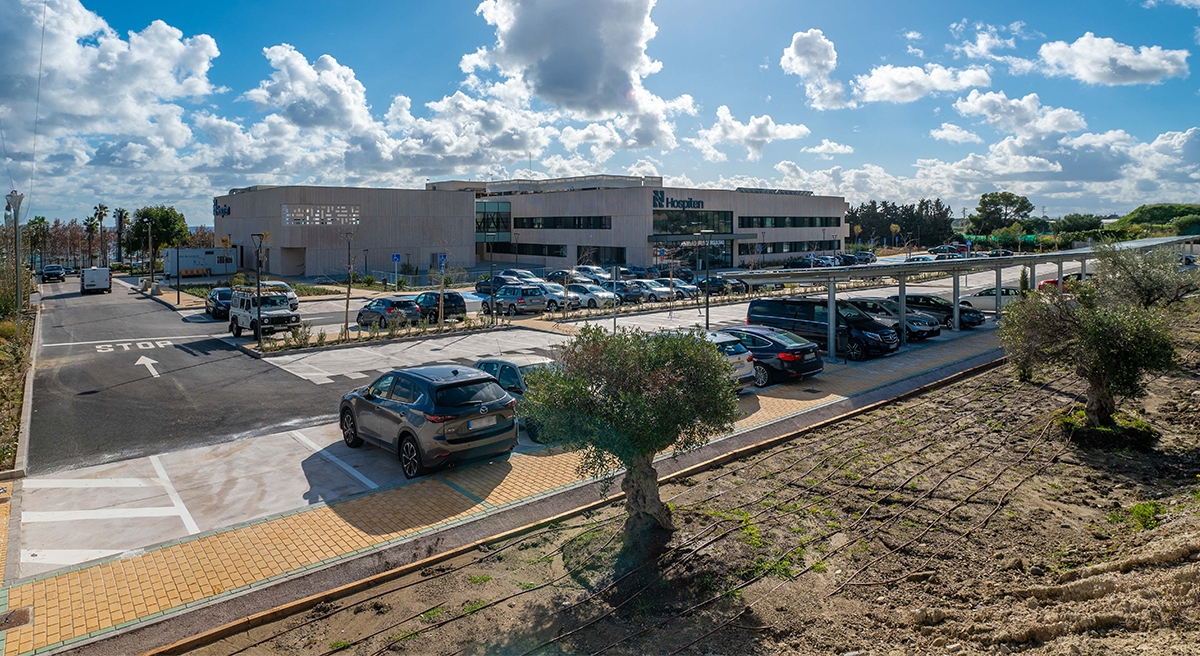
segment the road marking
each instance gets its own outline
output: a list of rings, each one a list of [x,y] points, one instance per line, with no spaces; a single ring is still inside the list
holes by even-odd
[[[344,470],[363,484],[369,489],[378,489],[379,486],[346,462],[322,449],[299,431],[292,431],[288,433],[315,453],[326,459]]]
[[[190,534],[198,534],[200,531],[198,527],[180,496],[171,482],[158,456],[150,456],[149,459],[158,475],[159,479]]]
[[[162,485],[158,479],[135,478],[101,478],[99,479],[25,479],[22,484],[23,489],[50,489],[73,488],[126,488],[157,487]]]
[[[36,549],[32,550],[21,550],[20,558],[22,563],[54,565],[72,565],[88,561],[125,553],[123,550],[77,549]]]
[[[54,347],[101,344],[109,344],[117,342],[113,339],[71,342],[59,343],[41,344],[42,347]],[[169,338],[175,340],[196,339],[209,339],[220,338],[222,334],[207,334],[203,335],[172,336]],[[152,342],[163,340],[163,337],[141,337],[122,340],[122,343]]]
[[[130,351],[135,347],[139,350],[151,350],[157,348],[166,348],[173,345],[170,340],[160,340],[152,342],[146,341],[97,344],[95,346],[97,353],[108,353],[115,352],[115,347],[121,347],[123,351]]]
[[[160,375],[156,370],[153,365],[158,362],[145,356],[141,356],[134,366],[145,366],[151,375],[155,378],[161,377]]]
[[[164,517],[180,516],[179,510],[174,507],[137,507],[135,508],[117,508],[65,511],[28,511],[22,512],[22,523],[58,522],[86,520]]]

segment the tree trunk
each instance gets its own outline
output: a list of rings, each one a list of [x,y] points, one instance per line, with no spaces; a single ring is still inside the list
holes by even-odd
[[[669,540],[674,528],[670,512],[660,499],[656,470],[653,466],[652,456],[644,455],[630,463],[621,484],[622,490],[625,494],[625,503],[628,517],[624,529],[624,543],[618,558],[618,571],[625,572],[634,569],[659,555]]]
[[[1092,427],[1111,426],[1115,423],[1113,417],[1116,411],[1115,402],[1107,386],[1107,381],[1101,380],[1088,380],[1087,401],[1085,409],[1087,424]]]

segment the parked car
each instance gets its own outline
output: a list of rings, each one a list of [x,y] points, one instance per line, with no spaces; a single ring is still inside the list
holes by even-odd
[[[812,258],[805,257],[791,259],[784,263],[783,268],[786,269],[805,269],[812,268],[816,265]]]
[[[365,387],[353,390],[343,397],[339,406],[339,421],[344,442],[348,447],[357,448],[367,441],[398,455],[405,478],[416,478],[432,468],[456,464],[469,459],[510,453],[517,445],[516,399],[502,388],[495,378],[480,370],[460,365],[435,365],[389,371]]]
[[[697,335],[715,344],[725,359],[733,368],[731,378],[736,385],[739,391],[743,390],[753,382],[755,376],[753,364],[755,360],[753,356],[737,337],[724,333],[712,331],[695,331]]]
[[[518,278],[501,275],[498,275],[478,281],[475,285],[475,292],[482,295],[489,295],[494,291],[506,286],[517,284],[521,284]]]
[[[958,249],[955,245],[947,244],[936,246],[928,249],[927,252],[931,254],[942,254],[959,253]]]
[[[750,292],[751,286],[747,283],[739,279],[730,278],[726,278],[730,286],[731,292],[737,294],[747,294]]]
[[[511,285],[500,289],[494,296],[495,304],[498,311],[507,314],[514,315],[522,313],[539,313],[547,310],[547,300],[545,292],[540,286],[530,285]],[[491,309],[489,305],[491,299],[483,301],[481,308],[485,314],[490,313]]]
[[[534,286],[541,288],[545,295],[545,310],[551,312],[556,312],[560,310],[565,306],[570,310],[578,309],[581,305],[581,299],[579,295],[569,291],[561,285],[553,282],[544,282],[540,283],[534,283]]]
[[[824,255],[826,256],[818,256],[814,259],[819,263],[818,266],[827,267],[837,267],[842,265],[836,257]]]
[[[553,365],[553,360],[546,357],[534,355],[515,354],[498,358],[488,358],[476,362],[473,366],[497,379],[501,387],[517,400],[516,413],[518,422],[523,424],[529,437],[537,441],[537,425],[520,417],[520,402],[528,387],[524,376],[537,369]]]
[[[439,292],[433,291],[420,294],[415,300],[421,311],[421,315],[430,323],[438,322],[439,302]],[[446,291],[442,305],[444,309],[444,315],[446,319],[465,318],[466,314],[466,305],[464,297],[456,291]]]
[[[764,387],[778,380],[800,379],[807,376],[813,376],[823,372],[823,365],[817,344],[785,330],[763,326],[741,326],[723,329],[719,332],[735,336],[753,355],[754,383],[757,387]]]
[[[695,280],[695,275],[691,268],[685,267],[660,267],[660,273],[664,273],[668,276],[674,276],[686,282],[691,283]]]
[[[676,298],[681,300],[689,298],[693,298],[699,294],[699,288],[678,278],[658,278],[657,282],[669,288],[673,288]]]
[[[279,290],[263,291],[260,296],[254,287],[237,287],[232,290],[229,312],[230,330],[235,338],[240,338],[243,331],[247,330],[257,338],[259,334],[268,335],[278,331],[286,331],[299,326],[301,322],[300,314],[290,308],[286,295]],[[261,331],[259,322],[261,316]]]
[[[895,329],[899,324],[900,310],[898,302],[882,298],[852,298],[847,301],[876,320]],[[940,335],[941,325],[938,318],[926,313],[905,307],[906,337],[910,340],[920,340]]]
[[[963,259],[963,255],[959,253],[955,252],[956,253],[940,253],[935,256],[933,260],[939,261],[946,260]]]
[[[982,310],[997,311],[996,287],[989,287],[965,296],[960,296],[960,304]],[[1001,287],[1000,307],[1021,299],[1020,289],[1016,287]]]
[[[1196,258],[1193,254],[1180,253],[1180,265],[1177,271],[1181,273],[1189,271],[1195,271],[1198,267]]]
[[[843,253],[835,256],[838,260],[840,266],[855,266],[860,263],[855,254],[849,253]]]
[[[420,308],[412,297],[391,297],[389,298],[378,298],[372,301],[358,311],[355,322],[360,326],[368,326],[373,325],[386,326],[392,322],[403,324],[419,322],[423,316]]]
[[[640,287],[645,290],[644,299],[652,303],[669,301],[672,297],[672,291],[668,286],[664,285],[656,280],[646,279],[644,280],[636,280],[629,283]]]
[[[916,262],[928,262],[933,261],[934,257],[927,255],[918,255],[916,256],[910,256],[905,259],[905,263]]]
[[[205,302],[205,313],[216,319],[229,318],[230,305],[232,296],[232,289],[228,287],[218,287],[212,289],[206,297]]]
[[[560,270],[554,271],[546,275],[546,280],[560,285],[581,284],[589,284],[593,282],[593,278],[584,275],[574,271],[565,270]]]
[[[1068,274],[1063,277],[1064,283],[1069,282],[1078,282],[1082,281],[1094,282],[1094,274],[1090,273],[1083,277],[1079,272]],[[1040,282],[1037,288],[1039,291],[1058,286],[1058,278],[1052,278]]]
[[[53,264],[44,266],[41,272],[41,278],[43,283],[56,281],[61,282],[65,282],[66,273],[61,265]]]
[[[567,290],[578,295],[582,304],[589,308],[594,309],[600,307],[609,307],[618,302],[616,295],[593,284],[571,284],[567,286]]]
[[[288,304],[291,310],[296,311],[299,305],[298,297],[289,284],[283,281],[274,281],[262,280],[261,285],[265,291],[268,287],[284,293],[288,300]]]
[[[637,266],[629,266],[630,271],[636,279],[646,279],[650,277],[649,269],[647,267]],[[655,277],[657,277],[657,273],[655,273]]]
[[[601,267],[590,265],[577,265],[574,269],[577,273],[589,277],[594,283],[598,284],[607,281],[611,278],[611,269],[606,270]]]
[[[872,251],[859,251],[854,254],[859,264],[867,264],[874,263],[877,261],[877,257]]]
[[[707,278],[699,278],[694,282],[701,294],[714,295],[725,295],[733,293],[733,287],[730,280],[716,276]]]
[[[537,276],[530,271],[525,269],[510,269],[501,270],[500,275],[511,278],[515,278],[522,283],[526,284],[544,282],[545,280]]]
[[[747,325],[763,325],[787,330],[828,348],[828,332],[829,322],[828,303],[823,299],[797,297],[786,299],[756,299],[750,303],[747,316]],[[836,331],[839,351],[844,353],[847,359],[858,361],[870,355],[891,353],[899,349],[899,338],[895,330],[873,319],[846,301],[837,301]]]
[[[80,295],[91,292],[99,292],[112,293],[111,270],[106,267],[90,267],[81,271],[80,278]]]
[[[943,326],[953,327],[953,306],[950,301],[938,296],[930,294],[905,294],[906,308],[911,308],[931,315],[937,318]],[[961,327],[974,327],[984,324],[985,316],[977,310],[960,304],[959,314]],[[899,295],[888,296],[888,300],[899,301]]]
[[[988,252],[988,257],[1009,257],[1013,256],[1013,251],[1006,249],[995,249]]]
[[[628,303],[642,303],[645,299],[645,290],[639,286],[631,285],[629,281],[613,281],[609,280],[600,284],[601,288],[617,296],[618,305]]]

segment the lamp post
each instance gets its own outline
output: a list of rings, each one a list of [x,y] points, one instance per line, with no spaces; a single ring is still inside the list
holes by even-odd
[[[368,255],[369,255],[369,249],[363,249],[364,255],[364,276],[368,276],[370,275]]]
[[[710,324],[710,307],[711,285],[710,258],[710,245],[709,241],[710,237],[715,231],[711,229],[703,229],[698,233],[694,233],[702,238],[704,246],[705,264],[705,330],[709,330]]]
[[[345,236],[347,240],[347,286],[345,304],[344,322],[343,331],[344,340],[349,342],[349,330],[348,321],[352,282],[353,271],[352,264],[352,244],[353,232],[346,232]]]
[[[264,238],[264,233],[252,233],[251,237],[255,248],[256,268],[256,302],[255,300],[257,319],[256,317],[255,332],[258,343],[259,351],[263,349],[261,321],[261,248]]]
[[[494,265],[493,248],[492,244],[496,235],[493,231],[485,233],[485,240],[488,245],[489,263],[489,311],[491,316],[493,326],[497,321],[497,310],[495,306],[495,296]]]
[[[519,258],[519,232],[513,232],[514,248],[515,268],[520,269]]]
[[[181,240],[176,243],[176,268],[177,308],[181,303],[181,284],[180,252]]]
[[[17,336],[21,336],[21,311],[23,307],[21,288],[20,263],[20,225],[19,221],[21,204],[24,198],[23,194],[18,193],[15,189],[6,195],[7,206],[11,213],[14,229],[14,245],[15,289],[16,294],[15,298],[17,307]]]

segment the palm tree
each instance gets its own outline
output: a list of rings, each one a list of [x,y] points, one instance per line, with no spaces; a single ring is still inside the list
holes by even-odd
[[[117,238],[117,261],[123,263],[123,236],[125,225],[128,219],[129,215],[128,211],[120,207],[113,210],[113,217],[116,224]]]
[[[97,220],[97,229],[100,239],[101,261],[101,266],[107,266],[107,252],[105,247],[105,243],[103,227],[103,223],[108,214],[108,207],[102,203],[95,206],[93,215]]]
[[[93,238],[99,230],[100,222],[97,216],[93,215],[84,219],[84,229],[87,236],[87,243],[88,243],[85,266],[90,268],[93,264]]]

